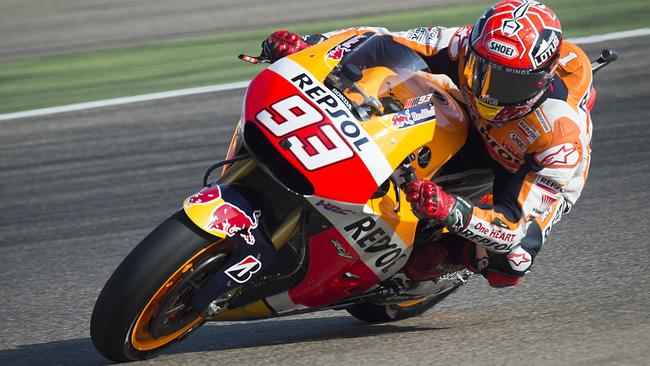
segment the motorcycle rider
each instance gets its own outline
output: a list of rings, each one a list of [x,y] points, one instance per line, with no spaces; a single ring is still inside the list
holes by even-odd
[[[463,267],[484,275],[493,287],[502,287],[518,284],[521,277],[529,271],[542,245],[548,238],[552,228],[575,204],[585,186],[590,160],[591,121],[589,112],[595,100],[590,63],[584,52],[574,44],[563,42],[560,21],[550,8],[535,1],[507,0],[494,4],[471,26],[449,28],[437,27],[421,27],[402,32],[391,32],[382,28],[354,28],[303,37],[284,31],[277,31],[262,43],[264,53],[273,61],[303,49],[335,35],[352,35],[372,32],[387,36],[418,53],[426,62],[433,73],[449,76],[462,95],[459,102],[465,106],[473,124],[464,147],[445,166],[441,174],[434,179],[439,185],[430,180],[420,180],[407,183],[404,189],[416,215],[430,223],[444,225],[451,235],[445,235],[441,240],[416,247],[404,269],[408,277],[415,281],[429,280]],[[491,199],[473,200],[444,191],[459,181],[472,182],[485,171],[491,173]]]

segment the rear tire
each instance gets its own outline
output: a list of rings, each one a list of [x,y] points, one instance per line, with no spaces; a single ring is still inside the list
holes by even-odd
[[[346,309],[351,315],[360,320],[370,323],[383,323],[397,321],[421,315],[422,314],[433,307],[459,288],[462,284],[458,284],[455,288],[436,296],[426,298],[419,302],[408,301],[403,303],[397,304],[386,305],[367,303],[356,304]]]
[[[187,282],[199,276],[204,280],[224,262],[233,247],[229,242],[210,235],[197,228],[189,219],[182,209],[161,224],[140,243],[122,262],[111,276],[98,297],[92,315],[90,327],[92,341],[99,352],[106,357],[117,362],[131,361],[144,359],[163,348],[181,339],[204,322],[197,311],[186,305],[188,299],[191,295]],[[180,306],[181,310],[170,311]]]

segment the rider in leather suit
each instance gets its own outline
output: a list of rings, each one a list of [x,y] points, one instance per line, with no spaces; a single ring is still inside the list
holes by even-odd
[[[590,160],[590,144],[592,128],[589,112],[595,100],[590,63],[586,55],[578,46],[562,40],[561,24],[551,9],[534,1],[509,0],[497,3],[488,9],[474,25],[454,28],[424,27],[392,33],[382,28],[354,28],[303,37],[284,31],[275,32],[262,44],[264,51],[273,61],[340,33],[352,35],[373,32],[386,35],[421,55],[433,73],[447,75],[459,90],[462,104],[467,108],[473,125],[465,146],[443,169],[442,175],[433,180],[421,180],[408,183],[404,189],[417,217],[445,226],[451,234],[438,241],[416,247],[404,269],[409,278],[418,281],[431,279],[463,267],[484,275],[492,286],[500,287],[518,284],[521,277],[529,271],[542,245],[548,238],[552,228],[575,204],[585,186]],[[478,201],[445,192],[448,183],[454,180],[471,181],[476,172],[492,173],[491,198]]]

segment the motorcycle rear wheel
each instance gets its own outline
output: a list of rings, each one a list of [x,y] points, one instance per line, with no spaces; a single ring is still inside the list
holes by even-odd
[[[423,297],[422,299],[407,301],[402,303],[386,305],[380,304],[364,303],[356,304],[346,309],[351,315],[360,320],[370,323],[383,323],[397,321],[418,316],[422,314],[443,300],[452,293],[456,291],[462,284],[460,283],[452,289],[439,295],[428,297]]]
[[[99,352],[109,359],[119,362],[141,360],[182,339],[205,322],[197,310],[188,305],[193,292],[213,273],[223,265],[233,248],[230,242],[210,235],[197,228],[181,210],[162,223],[137,246],[122,262],[111,276],[101,292],[94,307],[90,328],[92,341]]]

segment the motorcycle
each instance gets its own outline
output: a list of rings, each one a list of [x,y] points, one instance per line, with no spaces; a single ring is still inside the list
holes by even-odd
[[[159,225],[120,264],[101,291],[93,311],[90,330],[93,344],[105,357],[119,362],[143,359],[180,340],[208,321],[251,320],[331,309],[346,310],[355,317],[368,322],[388,322],[416,316],[428,310],[465,283],[473,274],[466,269],[456,270],[431,281],[411,282],[401,271],[414,246],[439,238],[446,233],[444,227],[420,223],[399,188],[410,180],[432,178],[463,145],[468,131],[468,116],[457,102],[456,91],[444,77],[429,73],[426,63],[414,52],[385,36],[370,33],[352,36],[336,36],[273,63],[252,80],[246,92],[242,112],[225,160],[210,167],[204,177],[202,190],[186,198],[181,209]],[[592,65],[596,69],[616,58],[603,56]],[[212,171],[221,168],[220,178],[210,181]],[[240,55],[252,63],[266,60]],[[471,198],[481,199],[487,192],[475,192]]]

